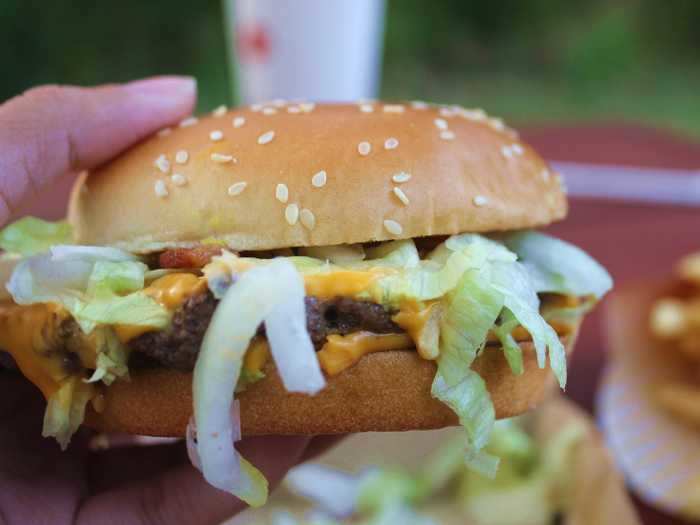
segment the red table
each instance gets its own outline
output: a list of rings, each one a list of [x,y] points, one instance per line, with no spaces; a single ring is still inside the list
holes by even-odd
[[[651,205],[572,199],[569,217],[562,223],[552,226],[549,231],[584,248],[607,267],[618,285],[666,275],[679,257],[691,251],[700,249],[700,208]],[[692,169],[700,169],[700,144],[672,134],[630,125],[529,128],[524,131],[523,138],[549,159],[593,163]],[[596,390],[605,361],[605,339],[603,331],[604,304],[586,320],[571,363],[567,395],[592,412]],[[638,502],[639,511],[644,523],[656,525],[681,523]]]

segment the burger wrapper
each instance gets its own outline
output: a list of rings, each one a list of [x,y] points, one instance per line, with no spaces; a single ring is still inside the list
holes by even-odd
[[[589,418],[573,404],[558,395],[544,404],[533,416],[532,432],[537,442],[543,443],[551,436],[569,424],[585,425],[586,433],[576,449],[572,483],[569,496],[570,507],[563,521],[565,525],[637,525],[641,523],[636,515],[621,478],[615,469],[600,436]],[[419,468],[429,454],[436,450],[447,440],[458,434],[463,435],[459,430],[452,428],[443,430],[393,433],[370,433],[353,435],[320,458],[319,463],[347,471],[356,472],[369,465],[400,466],[412,471]],[[251,509],[229,521],[226,525],[248,525],[269,523],[273,513],[283,510],[300,517],[312,507],[281,486],[263,509]],[[480,525],[473,522],[468,522],[459,506],[454,502],[438,498],[418,508],[422,514],[432,517],[437,523],[447,525]]]
[[[660,284],[623,289],[612,296],[607,312],[607,330],[612,356],[599,393],[597,405],[599,419],[608,445],[632,488],[642,500],[667,512],[700,521],[700,428],[675,415],[660,403],[659,390],[660,385],[683,385],[700,390],[700,378],[693,376],[694,371],[673,348],[667,348],[655,343],[649,332],[649,313],[653,303],[668,287]],[[679,404],[684,402],[684,396],[678,399]]]

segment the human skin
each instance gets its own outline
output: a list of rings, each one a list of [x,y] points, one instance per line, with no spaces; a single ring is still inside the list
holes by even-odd
[[[0,359],[0,524],[103,525],[217,524],[245,508],[243,501],[210,486],[189,462],[183,442],[144,446],[128,436],[107,437],[114,446],[97,450],[89,446],[95,433],[83,428],[75,435],[68,451],[62,452],[56,442],[40,437],[45,403],[36,388]],[[52,189],[77,173],[98,166],[155,131],[177,122],[192,112],[196,99],[196,82],[188,77],[158,77],[125,84],[88,88],[45,86],[33,89],[0,105],[0,227],[14,220],[30,204],[50,200]],[[262,470],[273,486],[292,466],[317,454],[334,442],[335,437],[268,436],[244,439],[237,446],[244,456]]]

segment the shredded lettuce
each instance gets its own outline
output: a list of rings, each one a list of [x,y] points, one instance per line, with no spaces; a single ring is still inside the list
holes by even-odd
[[[170,320],[169,311],[141,291],[144,285],[144,275],[149,268],[139,261],[102,259],[96,252],[69,255],[61,254],[57,260],[53,253],[32,256],[19,263],[7,285],[8,290],[17,304],[58,303],[65,307],[73,316],[85,333],[89,333],[99,324],[127,324],[157,328],[164,328]]]
[[[493,287],[504,295],[504,305],[531,335],[537,355],[538,364],[540,368],[544,367],[547,349],[549,348],[550,366],[561,387],[565,387],[567,374],[565,349],[554,329],[542,318],[539,309],[539,300],[535,291],[532,287],[525,267],[517,261],[510,264],[494,263],[493,268]]]
[[[577,422],[567,424],[539,443],[525,431],[529,421],[527,416],[497,422],[486,450],[489,454],[503,458],[496,477],[488,478],[465,466],[463,458],[464,436],[455,436],[447,440],[432,453],[418,470],[411,472],[399,466],[386,465],[366,467],[355,475],[316,464],[306,464],[293,469],[286,480],[293,492],[310,500],[319,506],[313,515],[322,516],[322,523],[353,523],[367,525],[404,523],[413,524],[431,523],[421,512],[424,505],[436,500],[443,502],[451,501],[458,507],[451,511],[455,518],[486,525],[503,525],[515,523],[550,523],[556,514],[569,508],[576,447],[585,433],[585,427]],[[308,518],[293,523],[301,524],[318,523]]]
[[[72,436],[83,422],[86,405],[94,395],[93,385],[83,382],[82,378],[76,376],[65,379],[57,391],[48,398],[44,419],[42,435],[46,437],[54,437],[64,451],[70,442]]]
[[[581,249],[563,241],[535,231],[526,231],[503,236],[499,239],[510,249],[516,253],[528,271],[533,282],[533,286],[537,292],[552,292],[571,295],[583,296],[592,295],[598,299],[611,289],[613,283],[610,275],[599,263]]]
[[[466,271],[458,286],[443,299],[446,303],[445,313],[440,326],[440,355],[438,359],[438,370],[432,386],[432,395],[448,405],[458,416],[461,424],[467,432],[466,460],[473,467],[491,476],[498,464],[497,460],[480,452],[488,442],[495,418],[495,411],[483,379],[471,369],[471,365],[485,342],[488,332],[494,324],[503,306],[503,296],[490,285],[488,269]]]
[[[96,358],[96,369],[92,375],[87,381],[91,383],[100,381],[107,385],[111,385],[117,378],[128,378],[128,351],[125,345],[120,341],[112,328],[107,326],[99,326],[93,332],[97,357]]]
[[[0,246],[6,253],[28,256],[44,252],[55,245],[70,243],[72,239],[72,227],[65,221],[49,222],[33,217],[25,217],[0,230]]]

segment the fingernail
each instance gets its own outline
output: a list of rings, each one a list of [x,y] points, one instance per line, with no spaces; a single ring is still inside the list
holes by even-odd
[[[149,97],[192,97],[196,95],[197,89],[197,83],[195,77],[185,76],[162,76],[129,82],[123,87],[129,92],[138,95]]]

